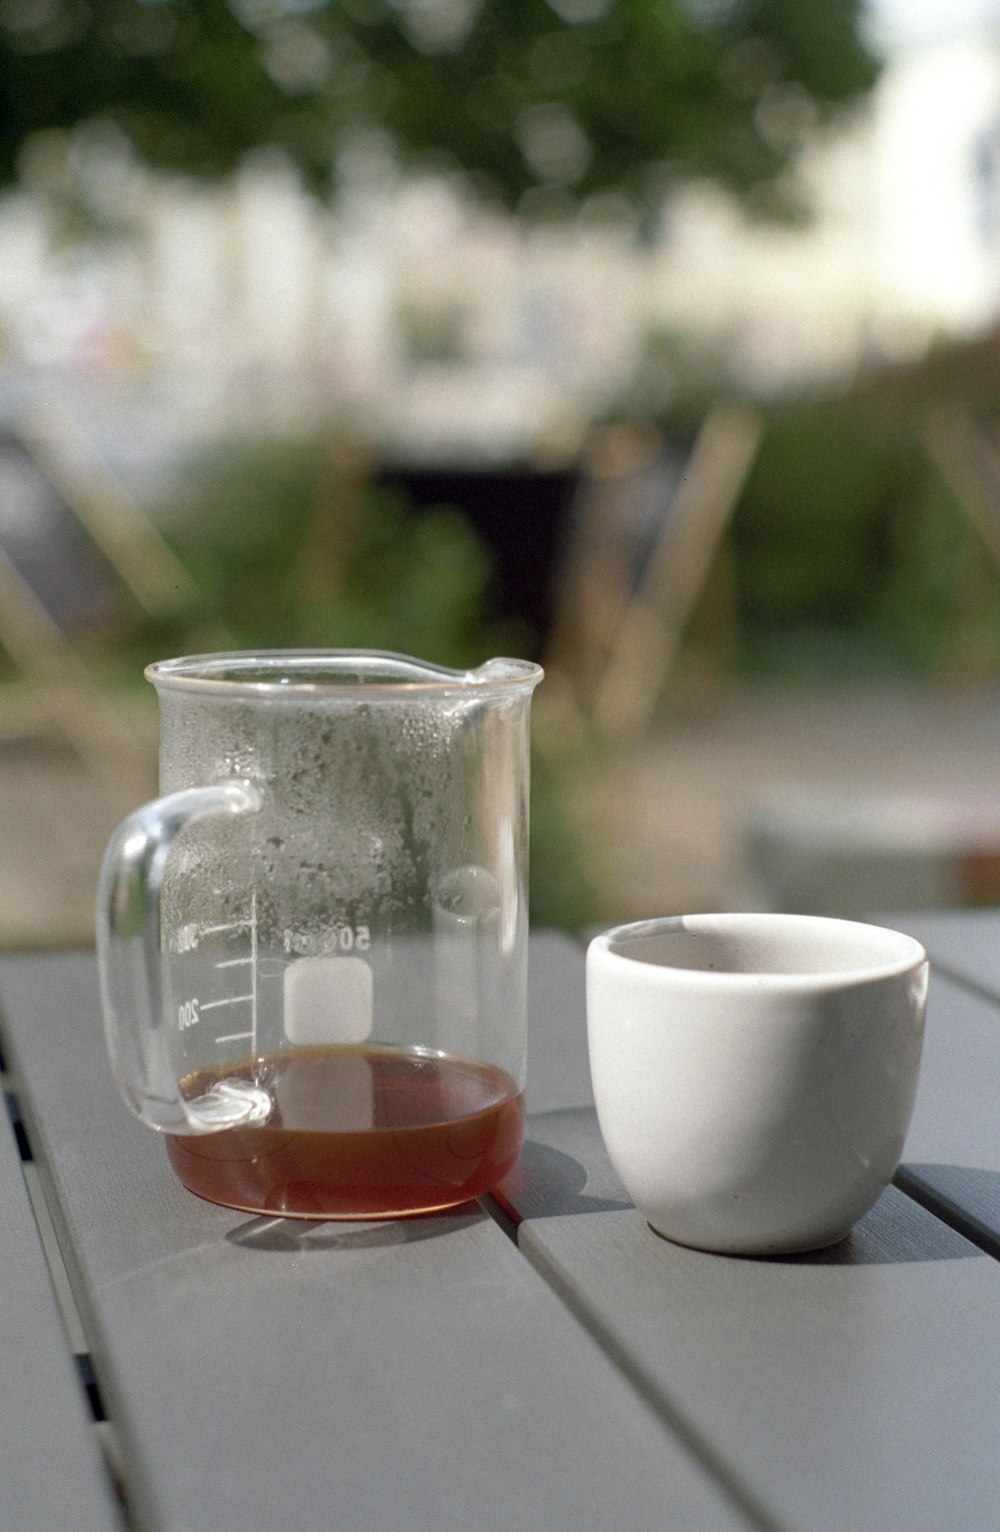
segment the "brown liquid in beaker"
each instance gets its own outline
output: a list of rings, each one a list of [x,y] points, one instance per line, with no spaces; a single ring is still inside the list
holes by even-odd
[[[439,1210],[481,1195],[502,1179],[516,1164],[523,1138],[524,1100],[506,1071],[477,1061],[401,1049],[357,1047],[320,1047],[299,1049],[193,1075],[183,1082],[186,1097],[202,1095],[222,1078],[264,1086],[275,1104],[267,1121],[200,1136],[167,1135],[167,1151],[174,1170],[189,1190],[211,1201],[249,1211],[310,1218],[378,1218]]]

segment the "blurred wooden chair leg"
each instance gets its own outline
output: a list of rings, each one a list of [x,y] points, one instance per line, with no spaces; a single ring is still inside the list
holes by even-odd
[[[591,711],[595,685],[605,666],[631,596],[629,517],[638,486],[662,451],[661,433],[644,424],[621,424],[595,430],[585,451],[552,628],[543,662],[550,681],[557,680],[582,717]]]
[[[35,410],[20,427],[21,439],[44,476],[139,605],[153,616],[174,610],[194,595],[193,581],[141,507],[100,460],[84,433],[60,412]]]
[[[756,456],[764,422],[755,412],[739,406],[721,405],[711,411],[701,429],[685,473],[648,560],[640,584],[624,616],[597,691],[593,717],[600,733],[619,741],[634,739],[648,724],[720,542]]]
[[[68,742],[89,772],[99,779],[132,775],[141,755],[135,733],[101,689],[87,667],[7,554],[0,548],[0,642],[29,686],[42,712]]]

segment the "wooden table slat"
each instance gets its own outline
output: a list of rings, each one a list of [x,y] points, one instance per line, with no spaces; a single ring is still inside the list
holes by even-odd
[[[837,1532],[849,1525],[978,1532],[1000,1522],[1000,1475],[996,1402],[1000,1394],[1000,1265],[896,1188],[889,1189],[846,1244],[816,1256],[770,1261],[738,1260],[677,1248],[653,1235],[632,1207],[609,1162],[592,1109],[580,1107],[531,1116],[522,1163],[500,1192],[526,1252],[609,1351],[693,1441],[722,1456],[751,1505],[762,1504],[764,1516],[800,1532]],[[1000,1066],[1000,1006],[936,972],[932,980],[921,1083],[899,1183],[927,1199],[936,1196],[947,1221],[995,1235],[1000,1227],[1000,1147],[996,1111]]]
[[[564,933],[544,932],[532,936],[529,955],[529,1002],[528,1073],[526,1103],[528,1112],[541,1112],[593,1104],[586,1038],[585,977],[582,946]]]
[[[1000,1005],[935,971],[932,976],[920,1084],[897,1183],[951,1224],[996,1255],[1000,1249],[1000,1135],[998,1113],[1000,1094]]]
[[[157,1138],[131,1120],[112,1089],[99,1035],[93,962],[86,958],[22,959],[0,964],[0,982],[36,1151],[45,1165],[108,1413],[121,1439],[131,1509],[142,1528],[197,1527],[200,1532],[243,1532],[251,1526],[420,1532],[498,1525],[511,1529],[647,1528],[664,1524],[715,1532],[748,1526],[738,1508],[603,1353],[496,1223],[476,1208],[436,1219],[380,1225],[306,1224],[251,1218],[192,1199],[174,1179]]]
[[[957,1232],[967,1226],[987,1250],[998,1229],[1000,1014],[975,953],[930,916],[951,946],[954,983],[939,964],[932,985],[922,1082],[900,1181],[840,1247],[808,1257],[745,1261],[680,1249],[656,1237],[630,1205],[600,1142],[587,1073],[582,950],[562,936],[532,938],[529,1139],[519,1168],[498,1194],[521,1248],[477,1210],[409,1224],[350,1226],[253,1219],[193,1200],[173,1179],[156,1138],[130,1119],[112,1089],[99,1035],[93,963],[87,956],[3,959],[0,984],[31,1136],[49,1187],[108,1407],[121,1437],[135,1522],[150,1531],[190,1523],[204,1532],[295,1522],[296,1529],[442,1529],[495,1524],[510,1528],[754,1528],[756,1532],[840,1532],[849,1525],[898,1532],[979,1532],[1000,1522],[1000,1455],[996,1450],[996,1401],[1000,1387],[1000,1263]],[[921,936],[920,917],[892,922]]]
[[[532,1220],[520,1228],[522,1247],[623,1366],[658,1400],[665,1416],[725,1465],[731,1478],[774,1525],[800,1532],[840,1532],[849,1527],[893,1528],[903,1532],[981,1532],[997,1523],[1000,1483],[996,1404],[1000,1385],[1000,1267],[892,1187],[836,1254],[769,1261],[739,1260],[668,1246],[632,1211]]]
[[[878,917],[880,922],[908,932],[925,945],[933,967],[980,988],[1000,1001],[1000,909],[922,912]]]
[[[0,1126],[0,1329],[0,1438],[3,1442],[4,1463],[0,1521],[7,1527],[43,1532],[109,1532],[121,1527],[117,1504],[54,1297],[12,1132],[4,1114]]]
[[[627,1203],[604,1151],[594,1112],[580,1109],[532,1118],[522,1170],[503,1189],[514,1213],[526,1215],[518,1230],[521,1248],[675,1427],[727,1468],[737,1489],[768,1523],[802,1532],[843,1532],[844,1527],[898,1528],[907,1532],[984,1532],[1000,1503],[1000,1455],[996,1451],[996,1402],[1000,1388],[1000,1266],[892,1187],[846,1243],[813,1256],[764,1260],[731,1258],[683,1249],[658,1238]]]

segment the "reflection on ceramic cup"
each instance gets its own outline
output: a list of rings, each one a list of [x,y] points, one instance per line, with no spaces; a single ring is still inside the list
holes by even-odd
[[[596,1107],[608,1153],[629,1195],[656,1231],[681,1244],[734,1253],[775,1253],[823,1247],[843,1237],[874,1202],[899,1165],[918,1080],[928,973],[926,954],[917,942],[897,932],[861,923],[806,916],[736,914],[681,917],[618,928],[594,939],[587,957],[588,1037]]]

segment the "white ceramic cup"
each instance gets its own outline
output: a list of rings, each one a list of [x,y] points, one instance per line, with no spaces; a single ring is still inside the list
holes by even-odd
[[[594,939],[587,952],[587,1010],[590,1063],[599,1124],[611,1161],[631,1199],[656,1231],[675,1242],[714,1251],[747,1254],[789,1253],[824,1247],[841,1239],[876,1200],[898,1166],[917,1088],[928,977],[927,955],[916,940],[895,931],[857,922],[810,916],[738,913],[672,917],[618,927]]]

